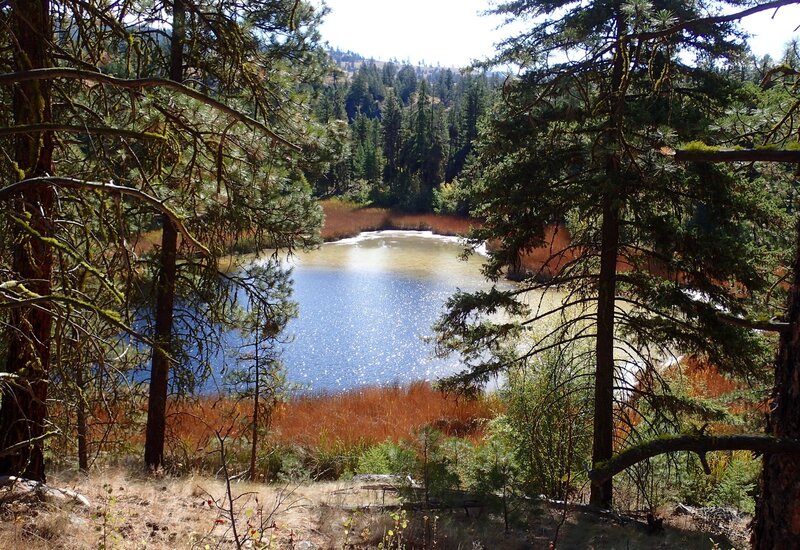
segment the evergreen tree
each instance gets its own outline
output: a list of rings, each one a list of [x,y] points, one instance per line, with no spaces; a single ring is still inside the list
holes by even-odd
[[[387,61],[383,66],[382,71],[382,79],[384,87],[389,88],[393,88],[395,84],[395,78],[397,74],[397,67],[395,63],[391,61]]]
[[[398,181],[402,168],[403,130],[402,107],[394,93],[390,92],[384,105],[382,115],[382,139],[385,162],[383,174],[383,180],[389,187],[391,199],[395,202],[399,201],[401,197],[401,191],[398,187]]]
[[[774,380],[766,428],[771,440],[796,441],[800,436],[800,411],[797,385],[799,349],[797,336],[800,323],[800,219],[797,215],[797,164],[800,160],[797,150],[797,129],[800,125],[796,113],[798,105],[797,89],[798,59],[791,47],[780,66],[771,66],[768,59],[759,64],[751,60],[751,67],[760,67],[762,74],[754,73],[750,67],[740,70],[736,76],[760,83],[749,86],[747,95],[730,106],[728,116],[720,121],[720,127],[725,131],[714,140],[728,150],[695,144],[677,153],[675,158],[682,161],[736,163],[741,177],[757,181],[779,200],[780,206],[795,217],[794,247],[788,245],[789,254],[770,263],[776,272],[787,273],[783,281],[790,281],[784,307],[777,306],[770,316],[786,323],[760,323],[758,329],[780,332],[780,339],[774,365]],[[800,539],[800,527],[795,520],[800,509],[800,471],[796,452],[765,452],[752,536],[753,547],[759,549],[796,548]],[[779,250],[788,233],[781,225],[760,227],[761,232],[770,238],[775,249]],[[784,293],[780,291],[767,297],[778,302]],[[767,9],[766,4],[752,9]]]
[[[255,112],[271,120],[288,113],[286,106],[295,104],[292,96],[310,74],[318,78],[314,56],[314,13],[308,6],[291,3],[255,3],[213,19],[187,19],[186,15],[197,9],[191,2],[179,2],[173,6],[168,64],[170,80],[180,81],[185,71],[199,75],[202,80],[213,83],[208,92],[233,104],[249,104]],[[270,172],[276,168],[265,162],[231,163],[227,167],[223,161],[227,140],[232,152],[245,144],[233,129],[209,128],[211,134],[221,135],[215,161],[208,162],[203,158],[214,159],[206,144],[196,139],[206,121],[185,119],[181,129],[189,138],[182,149],[191,155],[185,165],[179,157],[171,166],[165,185],[187,192],[184,198],[191,206],[207,184],[215,181],[218,191],[225,185],[226,205],[209,205],[198,217],[197,229],[219,243],[257,227],[256,236],[267,236],[270,245],[290,248],[302,242],[274,223],[273,206],[263,199],[296,196],[286,185],[280,195]],[[157,276],[154,319],[154,338],[157,344],[153,356],[149,391],[147,428],[145,444],[145,464],[155,470],[163,463],[166,405],[171,361],[193,345],[178,347],[178,342],[192,342],[192,338],[177,338],[176,297],[178,293],[178,252],[177,233],[168,219],[162,225],[162,244]],[[199,323],[190,309],[200,309],[208,317],[204,323],[210,327],[226,318],[215,306],[230,304],[225,285],[214,285],[216,267],[212,262],[207,273],[184,274],[183,280],[195,278],[202,284],[201,292],[190,286],[187,297],[193,308],[184,302],[180,311],[190,313],[189,327]],[[304,183],[294,167],[282,166],[287,181],[294,181],[302,187]],[[313,204],[302,199],[296,203],[310,220],[315,217]],[[192,362],[202,378],[205,361],[195,356]],[[267,36],[284,35],[280,42],[262,40],[262,32]],[[212,328],[200,334],[218,339]],[[227,41],[218,39],[223,31],[229,32]],[[206,296],[199,306],[193,296]],[[248,178],[260,182],[260,187],[253,187]],[[249,153],[258,155],[257,144]],[[247,184],[259,193],[248,192]],[[274,74],[265,79],[266,69]],[[206,344],[198,349],[214,349]],[[280,199],[285,208],[291,204]],[[282,98],[286,103],[275,103]]]
[[[463,92],[460,103],[453,108],[451,118],[449,122],[450,128],[450,139],[452,154],[447,170],[447,180],[449,181],[456,177],[463,169],[467,158],[473,149],[478,137],[478,128],[479,122],[487,111],[489,100],[489,94],[486,77],[482,75],[469,75],[463,79]]]
[[[404,105],[408,105],[412,96],[419,86],[415,69],[409,65],[404,65],[398,72],[395,81],[395,91],[398,98]]]
[[[763,188],[706,166],[674,169],[658,153],[666,138],[696,139],[721,112],[736,87],[714,68],[724,59],[735,60],[743,50],[729,21],[704,22],[701,17],[721,3],[595,1],[587,4],[519,0],[497,7],[499,13],[536,21],[530,30],[505,42],[495,62],[517,63],[525,69],[519,79],[507,85],[503,101],[494,108],[478,150],[481,171],[471,197],[484,226],[474,234],[475,241],[500,240],[485,270],[494,279],[507,268],[526,283],[518,290],[456,295],[439,325],[441,346],[461,351],[473,367],[451,383],[482,380],[497,369],[521,363],[553,347],[572,346],[590,338],[594,345],[592,356],[581,356],[593,364],[594,419],[592,464],[604,463],[625,442],[615,439],[615,426],[625,425],[621,418],[615,423],[615,391],[629,387],[632,376],[655,410],[667,417],[666,404],[677,400],[657,395],[658,363],[678,352],[700,354],[725,370],[756,375],[763,369],[766,347],[759,335],[725,322],[718,312],[745,315],[747,298],[765,286],[768,274],[753,267],[762,249],[752,240],[754,223],[772,223]],[[562,304],[552,309],[529,308],[523,301],[526,291],[566,291]],[[613,501],[611,480],[591,488],[591,503],[606,507]],[[526,272],[520,263],[527,253],[539,247],[551,253],[539,267]],[[553,228],[560,224],[568,229],[572,245],[563,251],[553,245]],[[503,308],[524,321],[489,323],[482,315]],[[537,327],[546,334],[536,336],[530,331]]]
[[[380,121],[369,118],[362,114],[358,114],[352,128],[354,153],[353,158],[353,178],[364,180],[374,186],[379,185],[382,176],[383,166],[383,158],[381,149],[380,130]]]
[[[9,311],[0,347],[6,350],[0,432],[4,451],[0,471],[44,480],[42,446],[45,435],[47,386],[51,371],[52,327],[79,327],[75,320],[92,316],[152,344],[126,320],[137,306],[131,286],[142,273],[166,273],[173,256],[184,277],[162,276],[156,285],[163,296],[186,289],[201,308],[185,308],[184,313],[201,316],[206,325],[224,321],[231,299],[217,272],[215,259],[245,233],[260,245],[290,248],[316,242],[314,226],[321,218],[301,175],[284,152],[297,148],[268,127],[274,124],[303,140],[303,114],[292,109],[304,103],[300,95],[319,76],[314,69],[315,12],[306,4],[291,2],[249,4],[236,13],[227,4],[213,17],[183,17],[203,10],[183,1],[172,7],[173,20],[144,2],[121,5],[67,1],[12,5],[5,11],[14,31],[4,39],[18,46],[5,48],[4,67],[19,67],[6,72],[4,94],[13,89],[21,102],[16,120],[6,108],[1,123],[11,130],[3,140],[20,140],[20,158],[3,164],[2,229],[14,238],[2,244],[12,254],[2,254],[3,304]],[[141,231],[152,228],[157,217],[164,218],[166,245],[159,248],[164,257],[141,268],[128,248]],[[195,339],[209,333],[203,329],[180,335],[160,324],[156,356],[166,359],[173,376],[186,371],[173,368],[182,356],[181,336]],[[94,302],[86,299],[86,285],[72,285],[76,264],[105,295]],[[155,430],[147,462],[156,468],[164,458]],[[75,227],[89,235],[79,249],[68,245]],[[88,334],[98,351],[109,350],[108,344]],[[100,309],[107,295],[113,296],[116,308]],[[170,41],[152,28],[172,28]],[[167,391],[161,374],[152,385]],[[193,77],[191,84],[180,82],[187,70]],[[61,205],[49,202],[58,188]],[[18,293],[20,287],[32,293],[26,298]],[[181,282],[169,288],[164,278]],[[157,310],[168,314],[167,300]],[[63,257],[54,265],[54,249]],[[31,211],[20,219],[14,212]],[[182,25],[189,40],[181,39]],[[159,414],[157,402],[150,411]]]
[[[385,95],[382,78],[373,62],[369,64],[362,64],[354,76],[345,100],[345,108],[350,121],[355,120],[358,112],[370,118],[376,118],[380,115],[379,106]]]
[[[369,92],[369,86],[366,73],[364,69],[364,65],[362,65],[354,76],[347,93],[345,100],[345,109],[349,120],[354,120],[359,113],[369,116],[373,110],[373,102]]]

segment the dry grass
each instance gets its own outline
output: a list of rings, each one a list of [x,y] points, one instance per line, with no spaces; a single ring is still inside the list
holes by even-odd
[[[747,382],[723,375],[717,367],[695,357],[690,357],[684,360],[684,368],[681,374],[691,396],[701,398],[727,400],[726,408],[730,413],[739,415],[750,414],[766,415],[769,408],[767,398],[757,401],[744,397],[751,388]],[[712,423],[714,430],[721,432],[738,432],[742,428],[722,423]]]
[[[440,215],[431,213],[421,214],[404,213],[385,208],[363,207],[357,204],[334,198],[320,201],[325,217],[321,235],[324,241],[332,241],[355,236],[364,231],[390,230],[428,230],[440,235],[453,236],[465,235],[477,222],[466,218],[448,215]],[[133,248],[140,254],[148,252],[160,243],[161,230],[154,230],[137,235]]]
[[[353,444],[359,442],[376,443],[389,439],[396,441],[406,438],[420,427],[431,425],[450,435],[479,437],[482,433],[483,421],[497,415],[497,402],[489,398],[463,399],[446,395],[433,389],[428,383],[421,382],[405,387],[368,388],[340,393],[303,396],[290,401],[276,416],[274,426],[276,436],[282,440],[318,445],[322,439]]]
[[[416,430],[424,426],[432,426],[449,435],[479,438],[482,434],[484,421],[497,415],[499,404],[492,398],[465,399],[446,395],[432,388],[429,383],[420,382],[403,387],[371,387],[332,394],[310,394],[296,397],[281,405],[273,415],[270,441],[278,444],[295,445],[316,451],[328,452],[339,449],[380,443],[388,439],[395,441],[411,438]],[[171,403],[169,407],[169,439],[173,444],[173,451],[180,445],[180,454],[188,457],[200,455],[215,437],[215,430],[236,431],[237,426],[244,429],[249,412],[248,403],[205,396],[195,401]]]
[[[128,548],[160,550],[183,548],[235,548],[235,542],[224,480],[191,476],[182,478],[143,477],[120,470],[94,472],[90,477],[64,473],[51,476],[51,486],[72,488],[89,499],[89,508],[77,504],[22,502],[0,506],[0,549],[9,550]],[[234,514],[238,536],[246,548],[292,548],[303,539],[313,541],[317,548],[337,547],[333,539],[342,536],[340,523],[327,537],[320,532],[316,510],[335,507],[360,506],[376,503],[374,491],[361,491],[351,483],[322,483],[302,485],[269,485],[233,482]],[[393,497],[387,497],[387,503],[394,503]]]
[[[401,534],[407,548],[468,549],[548,549],[560,515],[560,507],[542,503],[532,506],[524,521],[505,531],[501,518],[487,510],[466,514],[464,510],[408,512],[408,527],[402,527],[389,511],[365,511],[362,507],[397,503],[391,495],[382,496],[357,481],[298,485],[231,484],[235,500],[233,517],[244,548],[375,549],[387,536],[390,528]],[[90,506],[22,502],[0,505],[0,548],[7,550],[85,550],[102,548],[164,550],[173,549],[235,549],[231,516],[226,508],[216,506],[227,501],[223,480],[200,477],[167,478],[144,477],[121,470],[96,471],[89,477],[63,473],[51,476],[51,486],[73,489],[89,498]],[[708,534],[700,532],[697,525],[665,509],[668,527],[662,533],[650,534],[637,523],[621,524],[611,518],[571,509],[561,530],[558,548],[627,548],[631,549],[674,548],[705,550],[712,547]],[[722,539],[726,549],[732,546]]]

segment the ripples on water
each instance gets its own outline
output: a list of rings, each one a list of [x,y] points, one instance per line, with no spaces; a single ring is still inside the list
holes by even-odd
[[[434,379],[460,370],[458,358],[438,359],[432,356],[432,346],[423,341],[423,337],[432,335],[431,327],[443,310],[444,301],[458,288],[469,290],[489,287],[480,274],[481,257],[475,256],[466,262],[457,259],[463,248],[456,239],[431,236],[430,232],[407,232],[388,231],[363,234],[359,237],[324,245],[318,250],[300,255],[293,259],[294,299],[299,303],[300,317],[291,322],[287,331],[295,340],[285,347],[283,354],[289,380],[315,391],[339,391],[365,385],[382,385]]]

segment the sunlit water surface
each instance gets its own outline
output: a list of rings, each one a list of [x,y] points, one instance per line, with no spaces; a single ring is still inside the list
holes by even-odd
[[[428,232],[383,231],[362,234],[358,237],[323,245],[320,249],[293,257],[294,300],[299,303],[300,315],[287,327],[294,340],[282,352],[289,380],[313,391],[339,391],[366,385],[382,385],[434,379],[460,371],[458,358],[439,359],[433,357],[433,347],[423,339],[432,335],[431,327],[443,311],[445,301],[456,289],[475,290],[491,286],[480,275],[481,256],[475,254],[467,261],[460,261],[459,256],[463,249],[456,239],[433,236]]]

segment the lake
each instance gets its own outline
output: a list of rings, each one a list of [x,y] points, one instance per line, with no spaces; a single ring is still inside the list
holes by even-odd
[[[290,323],[287,332],[295,338],[282,352],[289,380],[313,391],[339,391],[367,385],[403,384],[419,380],[432,380],[460,370],[458,358],[439,359],[433,357],[433,348],[422,339],[432,335],[431,327],[441,313],[446,300],[456,289],[473,290],[490,287],[479,272],[483,257],[474,254],[467,262],[458,259],[463,247],[456,238],[440,237],[427,232],[401,231],[365,232],[355,238],[325,244],[319,249],[292,257],[295,301],[299,303],[299,317]]]

